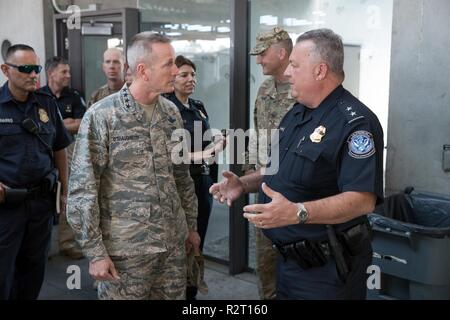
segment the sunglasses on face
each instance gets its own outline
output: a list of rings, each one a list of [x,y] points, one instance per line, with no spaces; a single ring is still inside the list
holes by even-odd
[[[34,71],[37,75],[38,74],[41,72],[42,68],[42,66],[38,65],[21,65],[19,66],[14,64],[8,63],[4,63],[7,65],[11,67],[17,68],[19,72],[23,73],[30,74]]]

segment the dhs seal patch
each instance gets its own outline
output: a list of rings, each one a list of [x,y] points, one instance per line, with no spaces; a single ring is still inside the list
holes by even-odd
[[[374,142],[372,134],[366,131],[356,131],[349,137],[348,141],[349,155],[354,158],[359,159],[363,159],[369,157],[375,153],[375,149]]]

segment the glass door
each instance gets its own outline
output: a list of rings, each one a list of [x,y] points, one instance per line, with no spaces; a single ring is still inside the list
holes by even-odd
[[[72,87],[81,92],[84,96],[88,98],[94,90],[107,83],[102,69],[103,53],[106,49],[116,47],[122,48],[126,50],[127,41],[139,31],[139,13],[138,9],[128,8],[118,9],[81,13],[80,23],[78,28],[67,28],[67,21],[68,16],[64,14],[55,15],[57,54],[68,59],[71,67],[72,79]]]
[[[184,55],[195,63],[197,68],[197,86],[193,98],[203,102],[210,118],[211,127],[219,130],[224,129],[229,129],[230,109],[230,0],[189,0],[185,1],[173,0],[141,0],[138,5],[141,13],[141,31],[151,31],[163,33],[171,38],[177,55]],[[210,218],[203,253],[208,256],[224,262],[229,260],[229,210],[227,206],[214,201],[213,208]],[[219,164],[219,173],[230,168],[222,158],[222,164]]]

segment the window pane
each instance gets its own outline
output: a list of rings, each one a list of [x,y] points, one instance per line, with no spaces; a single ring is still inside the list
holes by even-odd
[[[211,127],[219,130],[224,129],[229,129],[229,88],[230,66],[230,1],[218,0],[146,0],[138,2],[141,14],[141,31],[149,31],[162,32],[171,38],[177,55],[182,54],[194,62],[197,68],[197,86],[192,98],[202,100],[209,115]],[[203,252],[207,255],[228,261],[229,214],[227,206],[214,201],[213,208],[210,218]],[[229,168],[223,163],[219,168],[219,173]]]
[[[365,1],[333,0],[251,0],[250,5],[250,41],[249,48],[254,48],[256,41],[256,37],[258,33],[267,31],[276,26],[281,26],[289,33],[294,43],[299,35],[309,30],[320,28],[329,28],[343,37],[345,57],[344,69],[346,76],[344,86],[376,113],[383,127],[386,137],[389,94],[390,66],[391,40],[393,5],[393,0],[369,0]],[[260,66],[256,64],[256,57],[250,56],[250,127],[253,128],[253,106],[259,86],[265,79]],[[250,256],[255,251],[252,239],[253,228],[249,227],[250,236],[249,247]],[[254,258],[249,256],[249,266],[253,268]]]

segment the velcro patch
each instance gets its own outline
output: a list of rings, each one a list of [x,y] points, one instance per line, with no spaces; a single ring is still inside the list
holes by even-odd
[[[366,131],[356,131],[349,137],[348,141],[349,155],[354,158],[358,159],[362,159],[367,158],[371,156],[375,153],[375,149],[374,142],[372,134]]]

